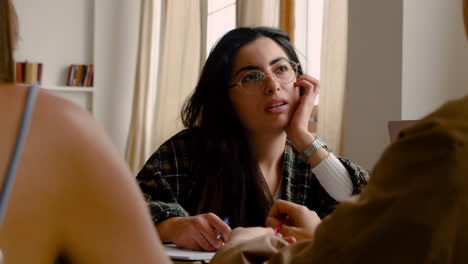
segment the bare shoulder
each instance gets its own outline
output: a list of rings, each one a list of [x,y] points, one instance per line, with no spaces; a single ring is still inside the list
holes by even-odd
[[[101,127],[86,110],[72,103],[40,89],[35,106],[30,127],[21,157],[22,161],[18,169],[15,185],[9,206],[15,210],[6,218],[5,230],[14,230],[10,233],[2,233],[3,237],[9,241],[10,248],[3,248],[15,256],[20,247],[24,252],[41,252],[42,255],[55,254],[57,249],[69,253],[74,263],[94,263],[99,260],[104,263],[170,263],[165,257],[142,196],[130,171]],[[0,149],[0,157],[8,157],[13,145],[28,89],[23,86],[11,86],[0,90],[0,116],[2,120],[2,126],[0,130],[0,145],[8,146]],[[31,232],[20,232],[24,237],[18,235],[19,228]],[[31,246],[27,247],[23,241],[30,241]],[[0,163],[0,169],[4,170],[4,165]]]
[[[167,259],[164,255],[157,235],[143,199],[135,180],[124,160],[118,153],[103,129],[86,110],[72,103],[47,93],[41,93],[38,99],[38,118],[49,125],[43,129],[54,130],[53,136],[60,144],[57,158],[69,166],[69,179],[63,182],[65,196],[61,202],[67,206],[61,212],[63,234],[65,235],[64,242],[74,253],[77,262],[92,263],[95,259],[99,259],[105,252],[110,253],[105,257],[111,263],[129,263],[133,261],[140,263],[147,263],[157,261],[161,263],[166,263]]]
[[[77,165],[77,158],[90,149],[100,148],[112,153],[113,147],[102,129],[87,111],[71,102],[40,89],[35,104],[23,156],[32,162],[23,163],[24,170],[30,170],[42,167],[41,171],[48,170],[47,177],[52,180],[61,181],[64,170],[69,175],[68,179],[73,175],[73,171],[69,171],[64,164],[72,162]],[[0,88],[0,117],[2,125],[0,132],[0,143],[6,147],[0,152],[0,156],[9,156],[9,150],[13,149],[18,127],[21,121],[25,103],[28,95],[29,87],[23,85],[3,84]]]
[[[65,129],[63,132],[74,133],[80,133],[89,129],[99,129],[99,127],[89,112],[72,102],[54,95],[42,89],[41,89],[38,95],[35,110],[35,115],[37,116],[37,120],[44,124],[44,129],[50,129],[49,132],[58,131]]]
[[[45,135],[56,143],[54,146],[64,148],[59,152],[69,154],[76,157],[83,162],[90,162],[90,159],[83,159],[81,155],[102,155],[101,159],[118,159],[123,163],[118,154],[114,146],[102,127],[97,122],[87,110],[77,105],[72,102],[51,94],[46,91],[41,90],[38,95],[35,112],[34,127],[41,130],[43,136]]]

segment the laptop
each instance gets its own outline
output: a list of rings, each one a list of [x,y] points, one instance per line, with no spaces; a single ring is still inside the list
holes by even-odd
[[[390,140],[391,143],[394,143],[397,139],[400,132],[402,130],[405,128],[410,126],[416,122],[418,120],[400,120],[396,121],[389,121],[388,124],[388,128]]]

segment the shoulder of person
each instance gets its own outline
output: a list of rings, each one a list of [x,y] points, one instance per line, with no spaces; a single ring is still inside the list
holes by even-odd
[[[62,161],[77,166],[79,170],[85,170],[94,171],[102,164],[112,164],[120,168],[125,164],[108,136],[102,127],[96,121],[87,110],[69,101],[51,94],[41,89],[38,96],[31,125],[31,135],[38,141],[42,140],[44,147],[50,148],[50,152],[58,162]]]
[[[51,130],[59,128],[65,128],[68,126],[80,126],[85,125],[94,124],[95,122],[90,113],[81,107],[70,101],[64,99],[60,97],[54,95],[42,89],[39,91],[34,111],[34,115],[36,115],[41,122],[50,122],[54,123],[54,127],[49,127]]]
[[[433,141],[432,137],[438,137],[445,141],[445,145],[449,144],[455,146],[466,144],[468,128],[468,94],[460,99],[449,101],[439,108],[424,118],[418,121],[413,125],[402,130],[399,135],[399,140],[403,140],[419,138],[427,141],[428,146],[438,143]]]
[[[199,140],[199,129],[197,128],[187,128],[189,129],[184,129],[177,133],[173,136],[164,142],[158,149],[158,151],[162,151],[179,150],[188,150],[190,144],[191,146],[193,142]]]

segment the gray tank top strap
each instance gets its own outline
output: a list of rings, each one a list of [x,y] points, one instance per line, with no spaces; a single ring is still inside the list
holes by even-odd
[[[26,101],[22,116],[22,119],[17,133],[16,140],[8,165],[6,175],[2,184],[0,196],[0,228],[1,228],[4,218],[15,174],[23,147],[25,139],[27,135],[37,95],[39,88],[39,84],[35,83],[29,90]]]

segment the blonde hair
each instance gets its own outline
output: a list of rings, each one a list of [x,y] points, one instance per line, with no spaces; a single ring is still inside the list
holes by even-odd
[[[14,64],[13,53],[16,43],[18,34],[18,30],[17,17],[15,10],[10,0],[0,0],[0,81],[7,82],[14,82]]]

